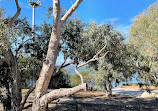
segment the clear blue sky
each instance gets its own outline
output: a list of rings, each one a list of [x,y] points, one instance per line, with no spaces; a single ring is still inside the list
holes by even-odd
[[[85,22],[96,21],[98,24],[103,23],[109,23],[113,22],[115,24],[115,28],[122,32],[124,36],[128,39],[128,31],[130,28],[131,23],[132,25],[132,20],[136,15],[140,14],[143,10],[147,9],[148,6],[157,1],[158,0],[83,0],[83,1],[77,10],[76,10],[74,15],[73,16],[73,17],[77,17],[81,19]],[[52,6],[52,0],[41,0],[42,4],[42,7],[37,8],[36,11],[36,24],[38,24],[42,23],[43,20],[47,20],[45,16],[48,7]],[[0,0],[0,6],[6,9],[6,15],[11,15],[11,16],[16,13],[16,8],[14,0],[6,1],[4,0]],[[26,16],[29,20],[31,25],[32,12],[32,8],[28,5],[27,4],[27,0],[19,0],[20,7],[22,8],[21,15],[24,16]],[[76,1],[74,0],[61,0],[61,6],[63,6],[67,11],[71,5]],[[62,56],[61,54],[59,58],[58,57],[58,62],[59,62],[63,61]]]

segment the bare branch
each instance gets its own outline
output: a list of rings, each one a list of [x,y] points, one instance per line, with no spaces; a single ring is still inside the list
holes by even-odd
[[[29,90],[24,97],[24,99],[20,106],[21,111],[22,110],[25,104],[27,99],[31,93],[32,93],[36,86],[35,84],[30,90],[29,88]]]
[[[9,25],[11,26],[18,16],[20,15],[21,9],[19,6],[18,0],[15,0],[17,9],[17,12],[16,13],[11,20]]]
[[[75,71],[79,76],[81,80],[81,84],[83,84],[83,78],[82,73],[81,75],[75,66]]]
[[[66,64],[61,67],[62,68],[66,67],[78,61],[79,60],[76,60],[72,61]],[[78,59],[80,60],[86,57],[90,56],[90,54],[87,54],[83,56]]]
[[[68,57],[70,56],[68,55],[67,55],[64,61],[61,65],[56,72],[56,75],[58,73],[66,62]]]
[[[97,53],[93,58],[95,58],[106,48],[107,44],[105,44],[103,48],[99,51]]]
[[[81,3],[83,0],[76,0],[76,1],[70,8],[66,13],[61,19],[61,27],[65,22],[72,14],[78,7]]]
[[[158,85],[158,81],[156,76],[154,74],[153,76],[154,78]]]
[[[103,59],[109,52],[113,52],[112,51],[108,51],[101,57],[93,58],[96,57],[100,52],[101,54],[100,50],[99,53],[98,53],[91,59],[86,62],[82,64],[77,66],[77,68],[83,67],[84,66],[90,63],[91,62],[101,59]],[[105,48],[103,46],[103,48],[101,50]]]

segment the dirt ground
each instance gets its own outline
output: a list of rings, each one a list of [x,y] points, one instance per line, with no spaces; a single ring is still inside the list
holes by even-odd
[[[110,98],[106,97],[104,92],[90,91],[81,91],[75,94],[70,96],[71,97],[66,97],[58,98],[54,100],[50,103],[49,102],[47,111],[158,111],[158,99],[147,99],[137,98],[146,90],[142,89],[140,89],[134,88],[136,89],[126,88],[117,88],[113,89],[113,94],[114,96]],[[34,99],[34,94],[31,94],[28,99],[26,104],[25,107],[24,111],[31,111],[31,106]],[[153,89],[152,92],[154,92],[158,93],[158,91],[157,89]],[[27,90],[24,90],[23,93],[24,95]]]

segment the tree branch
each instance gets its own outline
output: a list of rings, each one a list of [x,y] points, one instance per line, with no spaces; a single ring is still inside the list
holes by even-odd
[[[57,68],[56,74],[61,70],[63,66],[66,62],[68,57],[70,56],[68,55],[67,55],[64,61],[58,69]]]
[[[112,51],[108,51],[101,57],[94,58],[97,54],[100,54],[98,53],[91,59],[86,62],[82,64],[77,66],[77,68],[83,67],[84,66],[90,63],[91,62],[101,59],[103,59],[109,52],[113,52]],[[100,50],[99,52],[101,53]],[[101,50],[102,50],[102,49],[101,48]]]
[[[100,50],[99,50],[95,56],[92,58],[95,58],[106,48],[107,44],[105,43],[104,47]]]
[[[82,84],[78,86],[71,88],[60,88],[62,89],[53,90],[49,93],[48,93],[41,97],[40,102],[45,102],[43,103],[47,102],[46,103],[51,101],[53,99],[58,97],[67,96],[71,95],[81,90],[86,90],[86,83],[85,83],[83,84]]]
[[[81,3],[83,0],[76,0],[76,1],[70,8],[66,13],[61,19],[61,27],[65,22],[72,14],[78,7]]]
[[[29,88],[29,90],[24,97],[24,99],[20,106],[21,111],[22,110],[25,104],[27,99],[31,93],[32,93],[36,86],[35,84],[30,90]]]
[[[79,76],[81,80],[81,84],[83,84],[83,78],[82,73],[81,75],[75,66],[75,71]]]
[[[16,13],[11,20],[9,25],[11,26],[18,16],[20,15],[21,9],[19,6],[18,0],[15,0],[17,9],[17,12]]]
[[[62,68],[66,67],[78,61],[79,60],[76,60],[72,61],[66,64],[61,67]],[[90,54],[87,54],[83,56],[78,59],[80,60],[86,57],[90,56]]]

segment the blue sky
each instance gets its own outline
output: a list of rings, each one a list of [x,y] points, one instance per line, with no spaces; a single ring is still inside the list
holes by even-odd
[[[104,23],[109,23],[113,22],[115,25],[115,29],[117,29],[121,32],[122,32],[126,39],[128,39],[128,31],[130,28],[131,23],[132,25],[132,19],[134,19],[134,17],[142,12],[147,9],[148,6],[157,1],[158,0],[83,0],[83,1],[79,7],[75,12],[73,15],[73,17],[77,17],[81,19],[85,22],[87,23],[91,21],[95,21],[99,24]],[[42,20],[47,20],[47,18],[45,16],[48,7],[52,6],[52,0],[41,0],[41,2],[42,6],[37,8],[36,11],[36,18],[35,16],[36,22],[34,22],[38,25],[44,21]],[[6,9],[6,15],[11,15],[11,16],[16,13],[16,8],[14,0],[7,1],[3,0],[0,0],[0,6]],[[21,14],[22,16],[26,16],[29,20],[31,25],[32,12],[32,8],[27,4],[27,0],[19,0],[19,4],[22,9]],[[61,0],[61,6],[68,10],[71,5],[76,1],[74,0]],[[58,62],[62,62],[63,61],[62,57],[63,57],[61,53],[60,56],[58,58]],[[52,21],[51,19],[50,22]]]

